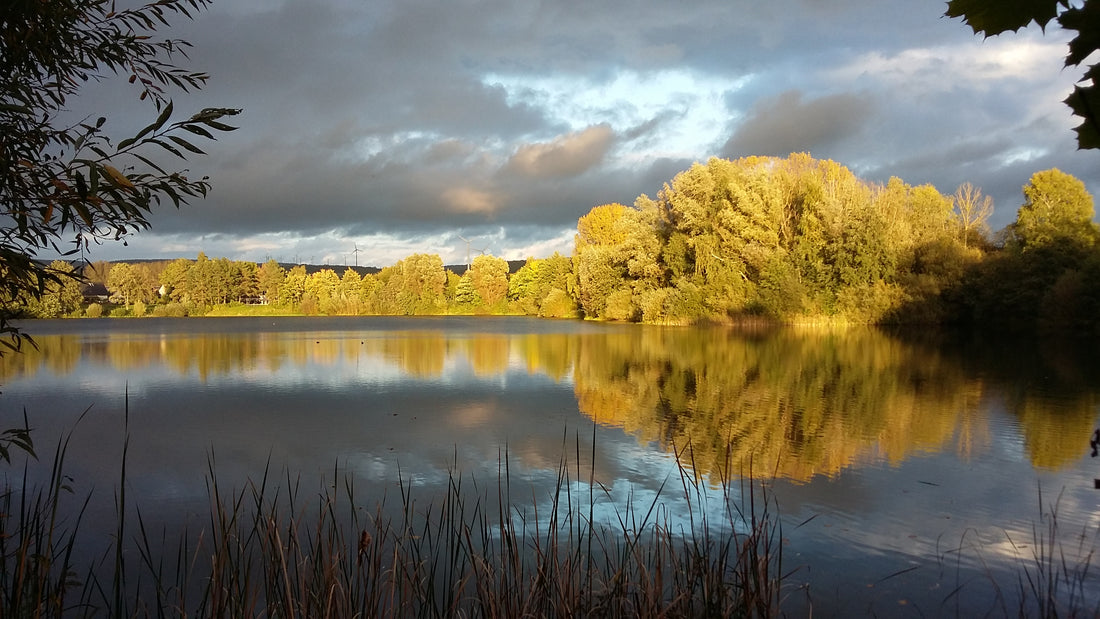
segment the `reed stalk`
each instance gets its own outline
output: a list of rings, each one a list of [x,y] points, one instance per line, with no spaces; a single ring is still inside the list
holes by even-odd
[[[596,505],[611,502],[610,491],[595,478],[595,446],[584,470],[578,436],[572,459],[562,456],[550,495],[516,499],[508,449],[500,453],[495,487],[458,472],[457,455],[442,496],[420,497],[411,480],[401,477],[395,513],[385,495],[366,502],[356,495],[353,477],[334,471],[335,483],[316,493],[302,491],[301,480],[286,470],[282,483],[273,483],[269,464],[261,476],[232,491],[219,484],[215,456],[208,457],[209,521],[196,532],[150,532],[138,506],[127,504],[126,438],[115,499],[117,520],[112,547],[82,573],[72,559],[88,497],[67,518],[69,481],[63,472],[70,434],[56,448],[51,478],[44,492],[27,492],[27,472],[0,497],[0,581],[4,589],[0,617],[439,617],[653,616],[686,617],[775,616],[779,610],[779,522],[761,484],[738,487],[730,478],[718,481],[719,495],[697,478],[689,461],[677,460],[674,472],[688,507],[689,523],[679,525],[664,502],[671,498],[667,479],[644,509],[635,510],[632,500],[601,522]],[[722,522],[711,521],[706,502],[723,501]]]

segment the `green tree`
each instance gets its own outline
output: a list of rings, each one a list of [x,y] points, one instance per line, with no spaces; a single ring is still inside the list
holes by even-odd
[[[402,315],[414,315],[437,314],[445,308],[445,289],[447,278],[441,258],[435,254],[413,254],[394,265],[392,274],[387,283],[392,301],[391,311],[386,312]]]
[[[214,304],[217,295],[214,271],[214,264],[203,252],[199,252],[196,259],[187,273],[185,286],[188,298],[197,305],[208,306]]]
[[[541,260],[530,258],[509,280],[508,297],[518,310],[530,315],[560,318],[573,317],[576,311],[576,304],[568,292],[576,288],[576,279],[573,272],[573,260],[556,252],[551,257]]]
[[[459,278],[455,289],[454,302],[456,309],[463,311],[469,311],[481,306],[484,302],[472,280],[468,271]]]
[[[665,269],[658,263],[660,244],[656,229],[658,214],[656,206],[643,198],[635,208],[617,204],[608,204],[595,207],[578,221],[573,267],[576,278],[576,297],[586,316],[597,318],[603,317],[609,299],[617,291],[615,311],[616,318],[635,314],[634,297],[649,289],[663,286]]]
[[[338,289],[339,313],[351,315],[359,315],[364,312],[366,301],[363,292],[362,279],[358,273],[349,266],[341,277]]]
[[[1023,187],[1025,202],[1019,209],[1012,230],[1015,240],[1023,251],[1057,243],[1067,243],[1084,247],[1091,247],[1097,239],[1097,227],[1092,221],[1094,210],[1092,197],[1080,180],[1055,168],[1033,174],[1028,184]]]
[[[171,262],[165,268],[160,275],[159,280],[169,300],[179,302],[185,301],[188,297],[188,274],[193,264],[190,260],[181,258]]]
[[[360,286],[359,295],[362,300],[363,306],[360,313],[367,314],[375,314],[379,312],[377,297],[378,292],[381,288],[381,284],[376,274],[367,273],[360,279]]]
[[[259,267],[257,274],[257,281],[260,293],[268,303],[274,303],[277,299],[279,295],[279,291],[286,276],[286,271],[274,259],[270,259]]]
[[[302,304],[319,313],[327,315],[338,314],[342,310],[338,295],[338,291],[340,284],[340,277],[331,269],[323,269],[314,273],[307,278],[303,295]],[[305,313],[315,313],[311,311]]]
[[[542,262],[529,256],[524,265],[517,270],[509,280],[508,285],[507,297],[519,310],[528,315],[537,315],[539,307],[537,295],[537,281]]]
[[[277,304],[288,307],[293,308],[297,307],[302,300],[306,289],[306,282],[308,277],[304,265],[296,265],[287,272],[279,289]]]
[[[625,269],[618,260],[613,247],[590,245],[579,250],[575,258],[574,268],[578,281],[578,301],[586,316],[593,318],[602,317],[609,297],[614,292],[627,284],[625,276]]]
[[[152,299],[155,283],[146,267],[141,264],[133,265],[126,263],[115,263],[108,274],[107,288],[112,293],[112,297],[116,297],[122,300],[126,306],[139,301],[143,303]]]
[[[1026,27],[1033,21],[1043,29],[1054,19],[1065,29],[1078,32],[1069,43],[1069,52],[1066,57],[1065,67],[1079,66],[1100,49],[1100,3],[1094,0],[1083,0],[1074,7],[1069,0],[1034,0],[1005,2],[1001,0],[948,0],[946,15],[950,17],[961,17],[975,32],[990,36]],[[1100,63],[1095,62],[1090,65],[1070,96],[1064,101],[1083,121],[1076,129],[1079,149],[1100,148]]]
[[[50,263],[47,268],[61,275],[57,281],[48,282],[40,296],[26,299],[26,311],[30,316],[38,318],[51,318],[67,316],[80,309],[83,299],[78,281],[73,268],[68,262],[57,260]]]
[[[219,120],[240,110],[209,108],[173,123],[173,105],[166,89],[195,90],[207,83],[208,75],[176,66],[188,43],[156,36],[172,16],[187,16],[210,5],[210,0],[160,0],[129,9],[116,10],[114,0],[67,0],[36,2],[19,0],[0,3],[0,246],[0,283],[6,293],[0,298],[15,299],[24,293],[40,297],[48,284],[72,275],[53,271],[36,259],[40,251],[62,252],[61,246],[71,242],[73,253],[94,241],[119,239],[135,230],[149,227],[149,209],[166,201],[178,206],[209,192],[208,178],[192,179],[160,160],[163,156],[182,158],[203,152],[188,139],[213,137],[213,132],[233,129]],[[107,118],[90,115],[75,124],[71,121],[72,106],[84,83],[127,74],[140,99],[150,102],[157,113],[153,122],[131,137],[116,141],[107,134]],[[7,348],[19,348],[20,330],[9,323],[9,306],[0,304],[0,333]]]
[[[236,298],[239,302],[248,299],[254,299],[260,295],[259,272],[258,266],[255,262],[245,261],[234,262],[234,267],[237,273],[236,279],[237,283]]]

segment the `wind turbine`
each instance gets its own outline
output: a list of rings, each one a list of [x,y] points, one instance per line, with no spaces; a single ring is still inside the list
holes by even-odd
[[[355,267],[358,267],[357,254],[362,250],[359,250],[356,243],[353,243],[354,248],[352,253],[353,253],[354,258],[355,262]]]
[[[466,243],[466,262],[467,270],[469,270],[471,266],[470,254],[471,240],[464,237],[460,235],[457,237]]]

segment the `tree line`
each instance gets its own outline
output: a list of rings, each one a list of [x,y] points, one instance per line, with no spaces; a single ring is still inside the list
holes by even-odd
[[[787,158],[749,157],[733,161],[714,158],[678,174],[653,198],[642,194],[633,205],[607,204],[594,207],[578,220],[573,255],[531,259],[513,272],[506,260],[488,255],[477,256],[462,275],[446,268],[438,254],[414,254],[375,273],[325,268],[308,274],[305,267],[199,257],[158,263],[88,265],[85,278],[105,282],[116,315],[196,315],[221,305],[264,304],[282,311],[312,315],[425,315],[462,313],[517,314],[674,324],[739,321],[954,324],[1098,330],[1100,326],[1100,230],[1093,221],[1093,199],[1081,181],[1056,169],[1037,172],[1023,188],[1024,201],[1013,224],[993,235],[987,226],[993,201],[968,183],[946,196],[930,185],[911,186],[894,177],[884,184],[867,183],[836,162],[794,153]],[[76,284],[63,278],[39,298],[24,302],[25,315],[54,316],[106,311],[93,305],[84,310]],[[68,264],[57,263],[50,268],[72,270]]]
[[[653,198],[642,195],[632,207],[616,204],[598,206],[579,220],[574,262],[578,302],[585,316],[649,322],[729,321],[757,317],[783,322],[910,323],[951,323],[1008,327],[1063,327],[1096,329],[1100,306],[1100,233],[1093,219],[1093,199],[1081,181],[1056,169],[1037,172],[1023,188],[1024,201],[1014,222],[993,236],[987,227],[993,201],[968,183],[948,197],[931,185],[911,186],[894,177],[884,184],[867,183],[836,162],[793,153],[789,158],[750,157],[733,161],[713,159],[679,174]]]

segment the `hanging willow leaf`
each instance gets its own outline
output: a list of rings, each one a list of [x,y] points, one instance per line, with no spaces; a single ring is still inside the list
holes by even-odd
[[[136,193],[136,188],[132,182],[122,173],[112,166],[105,164],[102,167],[105,172],[107,172],[108,178],[115,185],[132,191]]]
[[[169,136],[169,139],[178,145],[189,151],[193,153],[202,155],[206,153],[189,142],[177,136]]]

